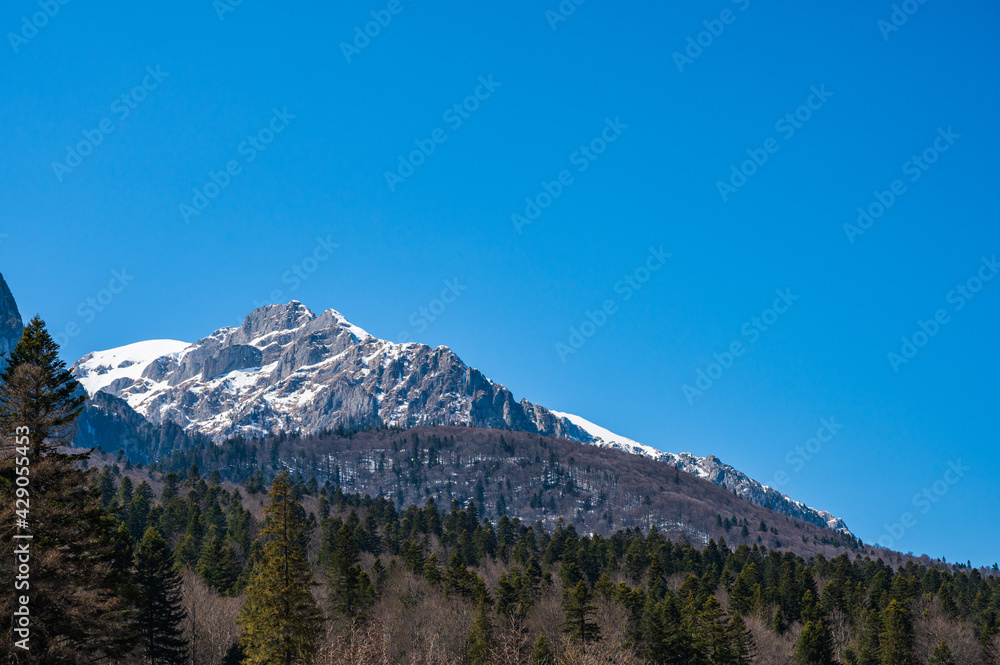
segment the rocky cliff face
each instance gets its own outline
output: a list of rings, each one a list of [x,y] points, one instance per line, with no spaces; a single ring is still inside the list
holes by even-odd
[[[74,373],[90,394],[102,390],[122,399],[153,423],[170,421],[219,441],[236,435],[255,436],[280,430],[314,432],[325,429],[430,424],[451,424],[510,429],[587,441],[590,436],[573,424],[526,400],[516,401],[510,391],[465,364],[447,347],[432,348],[421,344],[396,344],[375,338],[330,309],[317,316],[299,302],[269,306],[253,311],[239,327],[224,328],[191,345],[167,340],[145,342],[85,356],[74,365]]]
[[[0,372],[6,367],[6,359],[8,354],[20,338],[23,327],[23,322],[12,294],[1,273],[0,275]]]
[[[375,338],[331,309],[318,316],[296,300],[286,305],[270,305],[251,312],[238,327],[225,327],[192,344],[170,340],[154,340],[86,355],[72,369],[89,394],[104,392],[120,399],[154,425],[176,424],[189,436],[207,436],[219,442],[234,436],[261,436],[280,431],[310,433],[326,430],[387,426],[456,425],[513,430],[570,439],[650,457],[715,483],[763,506],[821,526],[847,531],[845,523],[823,511],[814,510],[761,484],[716,458],[664,452],[617,435],[575,415],[552,411],[523,399],[517,402],[509,390],[466,364],[447,347],[432,348],[418,343],[398,344]]]

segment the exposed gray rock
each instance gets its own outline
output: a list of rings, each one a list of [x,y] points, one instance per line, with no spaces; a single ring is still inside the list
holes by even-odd
[[[12,293],[0,273],[0,372],[6,367],[8,354],[12,350],[19,340],[23,329],[23,322]]]
[[[175,423],[191,436],[205,435],[219,442],[237,435],[249,437],[290,430],[311,433],[326,429],[388,426],[457,425],[516,430],[565,438],[621,450],[657,459],[731,490],[741,496],[785,514],[823,526],[846,531],[842,520],[794,501],[714,458],[664,452],[612,434],[576,416],[554,412],[524,399],[517,401],[509,390],[463,362],[451,349],[412,343],[398,344],[375,338],[331,309],[317,316],[298,301],[282,305],[269,305],[251,312],[239,327],[222,328],[192,345],[161,340],[90,354],[74,364],[74,371],[90,392],[103,391],[122,399],[153,424]],[[144,344],[153,350],[147,358],[136,348]],[[163,356],[162,348],[175,349]]]
[[[587,433],[543,408],[524,400],[517,402],[510,391],[465,364],[449,348],[413,344],[398,345],[374,337],[352,325],[333,309],[316,316],[299,302],[269,306],[251,312],[239,327],[223,328],[177,353],[146,359],[140,375],[121,376],[106,382],[100,389],[124,400],[152,422],[174,421],[190,432],[208,435],[218,441],[236,435],[253,436],[291,428],[307,432],[340,427],[405,426],[420,424],[456,424],[509,429],[589,440]],[[73,366],[79,377],[114,376],[116,368],[135,367],[135,359],[104,366],[91,353]]]
[[[222,348],[205,363],[203,375],[206,379],[214,378],[237,370],[261,367],[262,352],[254,346],[236,344]]]

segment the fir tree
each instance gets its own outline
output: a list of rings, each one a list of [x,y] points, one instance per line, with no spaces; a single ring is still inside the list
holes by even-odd
[[[180,665],[187,660],[187,643],[183,636],[181,625],[187,614],[181,605],[179,577],[174,569],[173,557],[168,546],[156,529],[149,526],[136,550],[136,581],[139,589],[138,626],[140,641],[140,652],[148,665]]]
[[[585,582],[580,581],[569,594],[563,605],[565,620],[563,624],[563,631],[569,635],[571,639],[584,643],[600,640],[600,628],[591,618],[596,611],[596,607],[592,603],[592,595]]]
[[[754,662],[754,657],[757,651],[756,644],[752,634],[739,614],[731,618],[727,627],[727,634],[730,645],[730,662],[734,665],[749,665]]]
[[[759,579],[758,567],[751,561],[743,567],[733,584],[730,594],[729,606],[732,612],[737,612],[744,616],[748,616],[754,611],[755,587]]]
[[[644,646],[643,653],[648,662],[654,665],[687,665],[693,658],[690,636],[686,630],[672,594],[659,602],[647,601],[643,617],[642,642]]]
[[[487,603],[483,597],[475,604],[473,619],[467,639],[467,653],[468,665],[487,665],[490,661],[490,649],[493,639],[493,630],[488,611]]]
[[[928,662],[928,665],[956,665],[956,663],[949,648],[946,641],[941,641],[935,647]]]
[[[11,352],[6,366],[0,376],[0,382],[7,388],[0,393],[0,431],[7,433],[26,426],[30,434],[29,457],[36,461],[43,455],[56,452],[59,446],[69,444],[75,434],[76,418],[81,413],[86,396],[58,355],[59,348],[46,329],[43,321],[37,315],[24,328],[20,339]],[[10,447],[10,437],[4,436],[2,445]]]
[[[374,592],[367,574],[361,569],[357,541],[348,525],[344,524],[336,534],[329,568],[327,572],[327,581],[329,593],[334,610],[350,620],[360,618],[373,596]]]
[[[247,665],[309,663],[315,654],[320,633],[322,616],[311,594],[312,575],[302,542],[305,530],[300,505],[292,498],[290,479],[283,471],[274,480],[269,495],[270,501],[265,510],[265,520],[261,535],[265,540],[247,590],[246,600],[237,621],[244,630],[241,641]]]
[[[531,660],[531,665],[555,665],[556,661],[551,645],[544,633],[539,635],[534,645]]]
[[[154,495],[152,489],[144,479],[137,487],[125,512],[125,522],[133,540],[139,540],[143,537],[147,527],[147,521],[151,506],[151,500]]]
[[[879,653],[881,665],[912,665],[912,645],[911,627],[907,611],[897,600],[891,600],[886,607],[882,614],[882,630],[879,638],[880,646]]]
[[[795,649],[794,657],[796,665],[833,665],[833,636],[829,629],[821,619],[816,621],[807,621],[800,633]]]
[[[206,584],[222,594],[228,594],[233,591],[240,572],[234,551],[228,543],[224,544],[216,528],[212,527],[209,537],[203,549],[197,571]]]
[[[425,580],[432,584],[436,585],[441,583],[443,576],[440,567],[439,560],[436,554],[432,553],[423,565],[423,575]]]
[[[19,663],[92,663],[120,655],[131,648],[132,618],[125,601],[129,596],[117,561],[116,527],[101,506],[101,495],[94,482],[95,473],[82,470],[78,462],[88,453],[71,454],[59,449],[72,444],[75,422],[86,396],[58,358],[58,348],[37,316],[26,326],[0,378],[0,441],[4,454],[0,455],[0,579],[14,580],[14,533],[31,534],[30,603],[31,620],[30,651],[18,650]],[[30,470],[30,515],[25,526],[17,527],[15,511],[16,463]],[[0,594],[0,613],[9,618],[13,616],[15,593]],[[19,637],[9,628],[2,638],[10,653],[14,653],[12,642]]]

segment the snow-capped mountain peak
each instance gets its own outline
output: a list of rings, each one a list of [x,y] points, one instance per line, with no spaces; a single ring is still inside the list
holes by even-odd
[[[294,429],[305,433],[341,427],[436,425],[456,424],[525,431],[609,447],[656,459],[725,487],[761,504],[819,525],[846,530],[841,521],[782,496],[715,458],[665,452],[618,435],[579,416],[550,410],[526,400],[515,401],[510,391],[467,365],[449,348],[410,343],[398,344],[376,338],[331,308],[317,316],[299,301],[262,307],[248,314],[240,326],[221,328],[199,341],[153,340],[88,354],[74,364],[73,371],[90,395],[101,390],[126,401],[130,407],[156,425],[170,420],[191,433],[206,435],[219,442],[236,435],[255,436]]]

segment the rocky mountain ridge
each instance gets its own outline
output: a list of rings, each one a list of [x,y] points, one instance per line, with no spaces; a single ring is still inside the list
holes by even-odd
[[[523,399],[517,402],[510,391],[463,362],[451,349],[414,343],[398,344],[376,338],[331,309],[317,316],[297,300],[284,305],[267,305],[250,313],[240,326],[222,328],[194,343],[159,339],[88,354],[75,363],[72,370],[89,394],[104,392],[121,399],[153,425],[175,424],[191,435],[208,436],[218,443],[235,436],[254,437],[285,430],[306,434],[329,430],[386,426],[453,425],[514,430],[608,447],[652,458],[712,482],[773,510],[820,526],[848,532],[843,520],[811,508],[763,485],[716,458],[664,452],[620,436],[575,415],[553,411]]]

